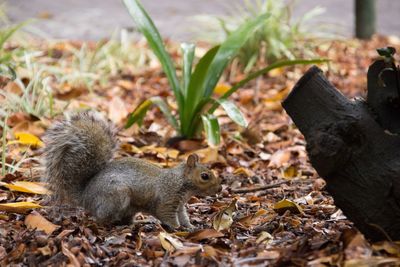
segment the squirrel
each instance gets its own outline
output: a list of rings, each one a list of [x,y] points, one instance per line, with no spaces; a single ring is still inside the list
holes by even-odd
[[[47,131],[44,136],[44,161],[45,168],[44,179],[49,185],[53,200],[59,203],[81,206],[92,215],[101,223],[122,224],[130,224],[136,212],[145,212],[157,218],[167,227],[174,228],[181,226],[188,228],[194,227],[190,222],[185,206],[188,199],[194,195],[206,196],[218,193],[222,189],[220,177],[214,176],[213,172],[200,163],[197,154],[191,154],[186,161],[173,168],[164,169],[142,159],[129,157],[112,160],[113,154],[117,147],[116,130],[99,113],[88,111],[75,114],[68,118],[54,123]]]

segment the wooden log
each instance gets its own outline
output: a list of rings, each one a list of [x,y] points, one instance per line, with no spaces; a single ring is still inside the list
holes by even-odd
[[[311,163],[320,175],[326,180],[328,192],[333,196],[335,203],[363,234],[372,241],[384,240],[389,238],[393,240],[400,240],[400,137],[387,132],[376,122],[372,113],[366,102],[362,100],[349,100],[338,91],[325,77],[320,69],[314,66],[300,79],[282,105],[304,136],[307,142],[306,147]]]

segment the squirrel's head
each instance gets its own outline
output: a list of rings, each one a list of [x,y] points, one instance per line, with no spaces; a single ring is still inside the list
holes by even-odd
[[[194,194],[202,196],[213,195],[219,192],[222,188],[221,183],[221,179],[215,175],[212,171],[205,166],[199,163],[199,157],[195,154],[191,154],[188,158],[185,166],[185,170],[186,178],[190,180],[190,184],[192,185]]]

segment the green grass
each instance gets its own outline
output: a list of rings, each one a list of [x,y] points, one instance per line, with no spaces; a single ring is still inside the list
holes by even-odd
[[[178,77],[173,61],[167,52],[161,36],[153,22],[138,0],[123,0],[138,29],[146,38],[150,47],[160,62],[167,77],[178,107],[177,116],[175,116],[165,101],[159,97],[153,97],[141,103],[130,116],[125,127],[129,127],[135,123],[141,124],[146,113],[153,104],[157,105],[180,136],[189,139],[201,137],[201,133],[205,130],[208,142],[214,146],[220,143],[220,132],[218,120],[213,114],[216,108],[220,105],[231,119],[241,126],[246,127],[247,122],[240,110],[235,104],[226,98],[249,81],[273,69],[296,64],[308,64],[324,62],[326,60],[288,60],[261,69],[251,74],[234,86],[223,96],[217,99],[213,99],[213,92],[225,69],[232,60],[258,29],[265,27],[268,23],[270,15],[265,12],[247,20],[234,31],[229,34],[225,41],[207,51],[203,57],[194,65],[195,44],[181,44],[183,57],[181,77]],[[208,108],[211,103],[212,107]]]
[[[199,39],[206,40],[212,43],[217,43],[223,41],[241,25],[247,21],[261,14],[270,14],[268,21],[251,36],[243,46],[237,55],[239,61],[241,66],[245,72],[249,72],[260,62],[270,64],[280,60],[291,59],[302,57],[315,57],[314,51],[316,42],[305,42],[305,40],[314,39],[313,35],[317,34],[316,30],[307,26],[307,23],[310,19],[322,14],[324,9],[317,7],[309,11],[296,20],[292,19],[292,14],[295,7],[293,2],[279,1],[271,0],[257,1],[243,0],[241,3],[228,10],[229,14],[224,16],[210,15],[197,16],[195,19],[197,22],[195,31]]]

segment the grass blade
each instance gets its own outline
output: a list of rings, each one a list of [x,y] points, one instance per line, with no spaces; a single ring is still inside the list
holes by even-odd
[[[182,134],[186,135],[192,122],[194,114],[201,99],[204,91],[202,86],[206,77],[208,69],[220,46],[215,46],[208,51],[199,61],[196,66],[191,77],[185,102],[186,103],[184,115],[181,119]]]
[[[129,128],[131,126],[136,123],[140,126],[142,125],[143,121],[145,115],[152,105],[157,105],[162,112],[165,116],[168,121],[174,128],[176,130],[179,132],[179,126],[175,118],[172,114],[170,109],[165,101],[160,97],[150,97],[152,98],[146,100],[139,105],[134,112],[131,113],[125,126],[125,128]]]
[[[178,103],[179,107],[183,107],[183,100],[182,95],[180,89],[179,82],[177,78],[175,68],[171,59],[167,52],[166,52],[164,44],[159,32],[158,31],[150,17],[144,9],[140,2],[137,0],[123,0],[131,16],[135,22],[138,29],[146,38],[149,45],[159,60],[165,72],[174,93]]]
[[[140,126],[142,125],[143,121],[143,119],[145,115],[151,106],[152,104],[152,102],[148,99],[141,103],[135,110],[135,111],[130,114],[127,122],[125,126],[125,128],[128,128],[132,126],[132,125],[136,123]]]
[[[17,31],[21,28],[23,27],[31,21],[26,21],[21,23],[20,23],[4,30],[2,32],[1,30],[0,39],[0,49],[2,49],[6,41]]]
[[[238,107],[232,102],[226,99],[217,99],[216,101],[222,106],[229,117],[235,122],[239,125],[243,127],[247,127],[248,126],[248,122],[246,120],[244,116]]]
[[[268,14],[263,14],[245,23],[232,33],[228,37],[221,45],[221,46],[214,58],[208,70],[207,80],[204,83],[204,96],[209,97],[212,93],[224,70],[227,65],[232,58],[237,54],[241,47],[245,44],[248,39],[265,21],[269,16]]]
[[[188,94],[188,89],[191,77],[192,71],[192,66],[194,57],[195,49],[195,44],[183,43],[182,42],[181,47],[183,54],[183,67],[182,88],[181,86],[183,96],[186,103],[186,99]]]
[[[206,114],[208,115],[202,115],[202,118],[203,124],[207,138],[209,144],[212,145],[218,145],[220,142],[220,129],[219,124],[217,119],[214,115],[210,114]]]

